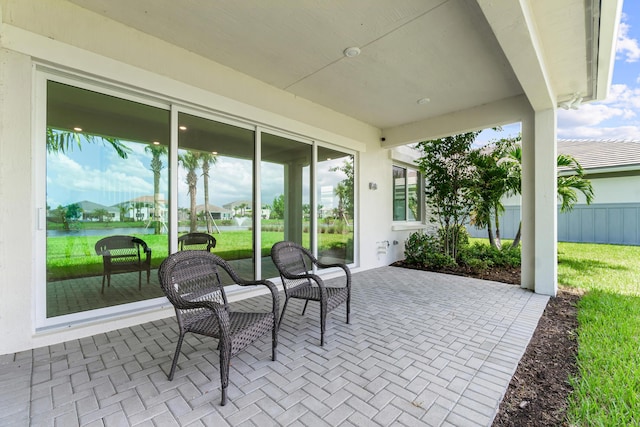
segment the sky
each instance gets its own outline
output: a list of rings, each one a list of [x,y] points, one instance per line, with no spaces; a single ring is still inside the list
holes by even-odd
[[[109,206],[141,196],[153,195],[153,174],[149,167],[151,155],[144,151],[144,144],[130,144],[133,150],[127,161],[119,161],[113,149],[106,149],[98,144],[83,144],[81,149],[65,154],[49,155],[47,165],[47,203],[51,208],[87,200]],[[562,139],[597,139],[640,140],[640,0],[626,0],[623,4],[623,11],[616,44],[616,54],[611,86],[606,101],[583,103],[578,110],[558,109],[557,126],[557,138]],[[210,203],[220,206],[234,201],[251,199],[252,180],[251,163],[245,160],[221,157],[211,172],[212,191]],[[275,196],[283,193],[282,170],[272,165],[266,165],[263,174],[263,204],[270,204]],[[520,131],[520,123],[504,126],[502,132],[484,131],[479,135],[476,142],[480,145],[498,138],[517,136]],[[184,170],[179,174],[179,207],[189,206]],[[344,176],[325,172],[318,175],[318,179],[326,179],[317,187],[333,185]],[[167,189],[166,168],[161,183],[161,188]],[[198,205],[203,203],[203,189],[199,189]]]
[[[616,45],[616,53],[612,81],[608,96],[604,101],[584,103],[576,110],[571,110],[558,109],[557,122],[557,139],[628,140],[640,140],[640,0],[624,0],[622,14]],[[477,142],[482,144],[494,139],[511,136],[516,136],[520,131],[520,124],[503,126],[503,131],[497,134],[490,131],[484,131],[479,135]]]

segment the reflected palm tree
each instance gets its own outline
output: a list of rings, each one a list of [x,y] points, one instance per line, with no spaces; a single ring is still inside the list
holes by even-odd
[[[159,208],[159,197],[160,193],[159,184],[162,169],[165,168],[160,157],[167,155],[167,147],[159,145],[147,145],[145,148],[145,152],[151,153],[152,159],[150,163],[150,167],[153,172],[154,176],[153,214],[154,228],[154,234],[161,234],[162,224]]]
[[[210,233],[212,232],[211,216],[209,213],[209,176],[210,166],[215,164],[217,160],[217,156],[213,154],[205,153],[200,153],[200,157],[202,162],[202,166],[204,190],[204,207],[207,232]]]
[[[122,159],[127,159],[131,150],[126,144],[122,143],[119,139],[112,137],[92,135],[80,132],[75,132],[59,130],[47,126],[47,153],[65,153],[73,151],[75,145],[80,151],[82,148],[82,139],[89,143],[94,144],[101,143],[104,145],[110,145]]]
[[[201,153],[189,151],[187,151],[179,156],[179,161],[187,171],[186,180],[189,189],[188,190],[190,197],[190,232],[197,232],[196,200],[197,184],[198,176],[196,172],[199,166]]]

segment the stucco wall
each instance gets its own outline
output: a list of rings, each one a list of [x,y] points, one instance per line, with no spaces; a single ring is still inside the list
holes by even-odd
[[[0,115],[2,122],[0,131],[0,272],[0,355],[90,335],[172,315],[171,309],[159,309],[46,331],[35,331],[36,289],[44,287],[44,229],[38,227],[37,212],[42,203],[35,194],[43,188],[44,173],[33,168],[37,158],[34,143],[39,140],[34,133],[34,108],[45,100],[33,98],[35,79],[34,63],[49,64],[64,71],[77,72],[109,82],[116,82],[165,97],[188,101],[214,111],[220,111],[358,151],[358,222],[360,241],[355,244],[360,255],[357,270],[386,265],[402,257],[403,243],[409,231],[392,229],[391,210],[391,160],[388,150],[380,147],[380,133],[378,129],[264,84],[256,80],[113,22],[63,1],[41,0],[37,2],[2,0],[0,36]],[[369,181],[377,182],[378,190],[368,190]],[[380,242],[391,243],[384,252],[380,250]]]

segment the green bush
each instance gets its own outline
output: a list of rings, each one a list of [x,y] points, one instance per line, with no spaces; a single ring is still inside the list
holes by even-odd
[[[520,247],[513,248],[509,245],[503,247],[499,249],[483,243],[477,242],[472,245],[466,247],[460,252],[459,263],[474,269],[486,269],[493,266],[500,267],[516,267],[521,265]]]
[[[443,253],[440,239],[436,236],[417,232],[411,234],[405,243],[405,262],[411,265],[422,266],[427,266],[437,268],[452,266],[456,265],[455,260],[451,257]]]

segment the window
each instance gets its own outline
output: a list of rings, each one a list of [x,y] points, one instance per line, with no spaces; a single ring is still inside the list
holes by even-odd
[[[170,114],[168,110],[48,80],[47,88],[46,162],[46,319],[60,316],[161,297],[162,293],[157,282],[157,274],[150,274],[147,285],[147,272],[156,268],[168,253],[167,205],[168,189],[167,151],[170,135]],[[103,253],[96,245],[101,239],[120,235],[130,236],[144,242],[148,249],[140,254],[143,266],[149,253],[150,269],[121,273],[122,265],[115,266],[115,248],[113,254],[114,266],[106,263]],[[112,266],[114,274],[108,275]]]
[[[213,235],[217,241],[213,252],[230,262],[238,274],[246,280],[253,280],[254,274],[253,239],[254,241],[253,223],[255,131],[240,127],[179,112],[178,119],[178,211],[178,234],[190,232],[205,232]]]
[[[182,106],[172,105],[170,101],[105,86],[42,71],[40,83],[47,102],[40,106],[39,163],[37,179],[42,185],[38,202],[42,207],[42,233],[38,233],[38,256],[43,266],[35,303],[38,328],[62,325],[163,305],[163,294],[158,283],[157,270],[181,235],[190,232],[205,232],[215,236],[216,244],[212,251],[231,263],[240,276],[246,279],[278,277],[269,255],[272,244],[281,240],[291,240],[309,247],[323,261],[354,263],[354,154],[327,147],[322,143],[277,129]],[[108,247],[97,245],[105,238],[126,247]],[[135,260],[115,263],[133,248]]]
[[[318,156],[316,172],[317,176],[317,218],[318,256],[319,260],[325,263],[333,263],[337,262],[349,264],[354,262],[354,156],[343,152],[324,147],[318,147]]]
[[[393,221],[400,221],[417,222],[422,220],[422,194],[421,175],[417,170],[405,167],[394,165],[393,168]]]

